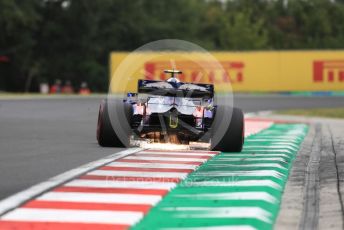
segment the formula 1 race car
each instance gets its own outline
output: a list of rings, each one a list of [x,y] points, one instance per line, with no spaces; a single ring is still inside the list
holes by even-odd
[[[214,86],[211,84],[185,83],[180,81],[175,77],[182,72],[178,70],[165,70],[165,73],[172,75],[167,81],[143,80],[138,80],[138,88],[137,93],[128,93],[126,98],[121,100],[109,97],[101,102],[99,113],[97,131],[97,138],[99,145],[106,147],[128,147],[140,141],[145,141],[151,143],[169,143],[187,145],[201,143],[205,143],[209,144],[209,149],[230,152],[241,152],[244,141],[244,123],[243,114],[241,110],[237,108],[233,108],[227,105],[215,105],[214,100]],[[223,130],[221,136],[216,137],[218,130]]]

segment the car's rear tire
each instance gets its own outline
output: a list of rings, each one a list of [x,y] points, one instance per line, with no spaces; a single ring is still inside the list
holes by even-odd
[[[108,109],[109,104],[107,99],[106,99],[101,102],[101,104],[99,110],[98,118],[97,131],[97,140],[99,145],[105,147],[128,147],[129,141],[129,137],[128,132],[129,134],[130,130],[124,130],[128,133],[123,136],[127,136],[128,140],[121,140],[116,133],[111,122],[109,114],[109,108]],[[132,116],[132,106],[129,104],[118,101],[114,103],[110,103],[116,106],[115,110],[116,109],[124,109],[124,112],[127,118],[131,118],[129,117]],[[113,112],[112,109],[110,111]]]
[[[232,116],[229,124],[227,129],[222,137],[215,145],[212,145],[212,149],[217,151],[228,152],[241,152],[243,147],[244,141],[244,117],[243,113],[240,109],[236,108],[232,108]],[[212,131],[216,131],[217,127],[220,127],[215,125],[215,130]],[[229,115],[225,113],[221,116],[224,116]]]

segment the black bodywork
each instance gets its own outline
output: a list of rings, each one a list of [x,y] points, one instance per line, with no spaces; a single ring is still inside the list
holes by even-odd
[[[160,142],[171,141],[170,137],[174,136],[177,141],[172,141],[173,142],[183,143],[187,144],[191,141],[197,141],[210,131],[213,120],[215,114],[216,108],[213,104],[214,88],[212,84],[196,84],[175,82],[144,80],[139,80],[138,85],[138,93],[129,93],[127,99],[124,100],[124,103],[131,103],[133,110],[129,123],[133,131],[138,137],[150,139]],[[167,99],[170,103],[164,103]],[[194,115],[197,109],[198,115]]]

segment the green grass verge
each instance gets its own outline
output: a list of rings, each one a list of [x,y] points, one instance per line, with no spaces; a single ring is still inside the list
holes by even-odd
[[[315,109],[300,109],[284,110],[276,111],[277,114],[293,115],[312,116],[320,117],[337,118],[344,118],[344,108],[317,108]]]

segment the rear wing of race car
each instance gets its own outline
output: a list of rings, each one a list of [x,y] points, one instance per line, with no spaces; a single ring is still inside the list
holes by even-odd
[[[212,98],[214,95],[214,86],[211,84],[192,83],[172,82],[161,81],[149,80],[138,80],[138,93],[144,93],[154,95],[166,96],[179,97],[202,98]]]

